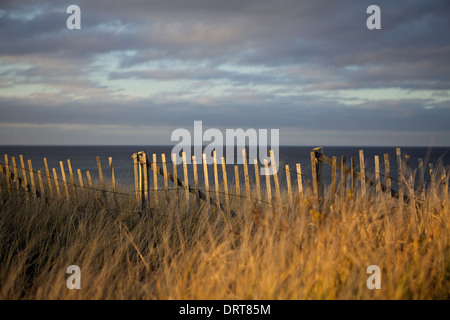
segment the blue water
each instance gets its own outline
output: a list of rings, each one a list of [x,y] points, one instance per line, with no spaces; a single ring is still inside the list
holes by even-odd
[[[96,156],[100,157],[104,175],[107,180],[110,176],[108,165],[108,156],[113,158],[116,180],[123,184],[133,184],[134,176],[132,154],[142,150],[147,151],[150,155],[154,153],[158,154],[158,161],[162,161],[160,154],[165,153],[169,161],[173,146],[0,146],[0,164],[4,163],[4,154],[8,154],[11,164],[11,156],[15,157],[19,164],[19,155],[22,154],[26,163],[28,159],[32,160],[34,170],[44,170],[43,158],[46,156],[50,170],[55,167],[60,177],[60,168],[59,161],[63,161],[68,178],[67,163],[66,159],[70,159],[75,176],[77,169],[81,169],[83,173],[88,169],[95,180],[98,176]],[[359,149],[364,150],[366,169],[367,175],[373,177],[374,165],[374,155],[380,155],[380,171],[384,174],[384,165],[383,154],[388,152],[391,166],[391,174],[393,178],[397,178],[396,153],[395,147],[323,147],[324,154],[330,157],[335,156],[340,160],[342,155],[346,156],[348,166],[351,157],[355,157],[356,170],[359,170]],[[280,168],[279,177],[282,186],[286,178],[284,169],[286,164],[290,166],[292,183],[296,182],[296,163],[301,163],[304,182],[311,179],[310,150],[314,147],[300,147],[284,146],[279,148],[279,156]],[[402,147],[401,152],[410,156],[412,169],[418,168],[418,158],[424,159],[425,172],[428,173],[428,163],[436,164],[440,159],[445,167],[450,165],[450,147]],[[229,183],[234,183],[234,164],[227,164],[227,172]],[[214,185],[214,175],[213,166],[209,165],[208,169],[210,184]],[[250,180],[252,184],[255,178],[253,164],[249,168]],[[201,187],[203,180],[203,167],[199,165],[198,171]],[[331,169],[324,165],[325,180],[329,178]],[[193,175],[192,166],[188,166],[189,181],[193,181]],[[178,176],[183,179],[183,167],[178,164]],[[244,184],[243,168],[240,164],[240,183]],[[261,175],[261,186],[265,185],[265,178]],[[167,169],[172,173],[172,166],[170,162]],[[222,181],[221,167],[219,166],[220,181]],[[162,184],[162,176],[158,179]],[[393,188],[396,185],[394,179]],[[253,163],[252,159],[249,163]]]

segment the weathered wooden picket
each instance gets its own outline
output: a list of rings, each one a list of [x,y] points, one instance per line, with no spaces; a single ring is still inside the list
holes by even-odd
[[[27,169],[23,156],[19,155],[19,164],[14,156],[4,155],[4,162],[0,167],[0,172],[4,178],[0,183],[0,199],[16,196],[18,200],[26,201],[43,199],[47,202],[57,198],[65,198],[69,201],[89,191],[94,192],[97,203],[119,209],[119,202],[116,196],[135,196],[137,210],[141,212],[163,205],[174,205],[183,210],[190,211],[194,204],[197,208],[204,206],[209,213],[211,206],[221,211],[236,214],[231,207],[231,197],[255,206],[268,206],[292,211],[304,194],[304,176],[300,163],[296,163],[296,171],[291,171],[287,164],[277,172],[274,154],[270,150],[270,165],[266,159],[262,165],[265,171],[265,197],[261,184],[259,163],[258,159],[249,159],[244,148],[241,153],[243,157],[242,172],[239,165],[234,165],[234,188],[229,184],[225,159],[221,156],[221,174],[218,160],[214,151],[213,156],[213,164],[214,189],[210,188],[207,156],[202,154],[203,174],[203,181],[199,181],[199,177],[196,158],[192,155],[192,178],[188,176],[188,166],[186,154],[182,153],[182,163],[178,165],[175,155],[171,154],[172,173],[165,154],[148,156],[143,150],[132,155],[134,172],[134,194],[117,191],[113,162],[109,156],[109,167],[110,187],[107,188],[100,159],[96,157],[99,184],[94,187],[90,172],[85,171],[86,184],[81,170],[77,168],[78,184],[75,178],[71,160],[67,158],[67,170],[62,160],[59,162],[61,179],[58,176],[57,169],[48,167],[47,158],[43,159],[45,172],[33,170],[32,160],[27,160]],[[355,160],[352,156],[348,167],[344,155],[338,162],[337,157],[327,157],[321,147],[311,150],[311,175],[307,182],[311,187],[311,195],[316,199],[320,209],[334,204],[338,196],[345,197],[348,191],[358,191],[364,196],[379,196],[384,193],[393,199],[398,199],[398,206],[409,205],[420,207],[425,196],[424,159],[418,160],[419,189],[415,188],[413,176],[408,155],[402,156],[400,148],[396,148],[397,166],[397,180],[391,176],[389,157],[387,153],[383,155],[384,165],[384,175],[380,170],[380,159],[378,155],[374,155],[374,170],[368,169],[363,150],[359,150],[359,171],[356,171]],[[440,168],[440,179],[436,178],[435,168],[430,163],[430,185],[432,189],[438,184],[445,194],[448,194],[448,178],[444,167]],[[331,176],[330,183],[325,183],[323,164],[331,166]],[[285,176],[286,189],[282,196],[279,178]],[[245,194],[241,194],[240,173],[243,172]],[[254,167],[254,181],[250,182],[249,167],[252,163]],[[291,179],[292,173],[298,178],[294,187]],[[398,190],[392,188],[392,179],[397,182]],[[339,186],[337,184],[337,170],[341,171]],[[162,176],[163,188],[159,185],[158,176]],[[269,165],[275,174],[269,175]],[[373,172],[373,177],[367,175],[366,171]],[[178,172],[180,165],[183,172]]]

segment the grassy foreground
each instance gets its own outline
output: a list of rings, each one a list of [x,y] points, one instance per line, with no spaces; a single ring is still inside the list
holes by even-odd
[[[164,193],[160,193],[160,205],[156,210],[136,213],[133,197],[119,197],[119,211],[115,210],[111,200],[108,207],[100,206],[93,193],[71,198],[70,203],[62,199],[45,203],[39,200],[19,201],[16,196],[7,197],[3,188],[0,214],[0,299],[450,299],[450,246],[449,239],[450,213],[448,192],[437,187],[428,191],[422,210],[406,205],[400,206],[398,201],[384,197],[373,197],[347,194],[338,198],[333,206],[325,205],[322,212],[317,211],[317,201],[306,191],[305,197],[296,203],[293,212],[254,207],[236,199],[231,202],[237,213],[236,217],[213,210],[208,214],[205,208],[193,210],[195,198],[191,196],[191,212],[187,214],[183,203],[177,206],[163,202]],[[81,290],[69,290],[65,284],[69,275],[65,272],[69,265],[78,265],[81,270]],[[378,265],[381,269],[381,290],[369,290],[365,283],[370,275],[365,272],[369,265]]]

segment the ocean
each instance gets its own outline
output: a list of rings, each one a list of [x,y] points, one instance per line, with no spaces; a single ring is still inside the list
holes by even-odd
[[[47,158],[50,171],[55,167],[60,177],[60,168],[59,161],[63,161],[66,171],[67,179],[69,179],[67,168],[67,159],[70,159],[77,182],[76,169],[81,169],[83,173],[88,169],[95,180],[98,176],[96,156],[100,157],[105,179],[111,177],[108,165],[108,157],[112,157],[114,166],[116,181],[121,184],[134,184],[134,176],[132,154],[142,150],[146,151],[150,155],[154,153],[158,155],[158,161],[161,161],[161,154],[165,153],[169,161],[173,146],[0,146],[0,164],[4,163],[4,154],[8,154],[11,164],[11,156],[15,157],[19,166],[19,155],[23,155],[25,162],[31,158],[33,165],[33,170],[45,172],[43,158]],[[380,155],[380,168],[382,175],[384,171],[384,163],[383,154],[387,153],[389,156],[394,189],[396,185],[395,178],[397,178],[396,147],[348,147],[324,146],[323,150],[324,154],[330,157],[335,156],[340,160],[342,155],[346,156],[347,165],[349,165],[351,156],[355,158],[356,171],[359,171],[359,149],[364,150],[366,173],[369,177],[374,177],[374,155]],[[279,151],[279,158],[280,166],[279,177],[281,186],[286,184],[285,165],[289,165],[292,183],[296,183],[296,164],[300,163],[302,168],[303,182],[311,179],[310,151],[314,148],[307,146],[280,146]],[[401,147],[402,154],[410,155],[411,167],[414,171],[418,166],[418,159],[423,158],[426,175],[425,179],[429,179],[429,163],[436,165],[440,160],[444,166],[450,166],[450,147]],[[234,164],[227,164],[228,183],[234,183]],[[213,165],[208,165],[208,172],[211,190],[214,190],[214,176]],[[250,183],[254,183],[255,175],[253,161],[251,159],[249,169]],[[324,175],[327,182],[330,176],[331,170],[329,166],[324,165]],[[198,171],[201,187],[203,184],[203,167],[198,164]],[[244,185],[243,166],[239,164],[240,174],[240,184]],[[192,166],[188,166],[189,181],[193,182],[193,175]],[[178,177],[183,179],[183,167],[178,164]],[[220,181],[222,181],[222,168],[218,166]],[[261,185],[265,186],[265,178],[261,175]],[[168,170],[172,173],[172,164],[168,163]],[[161,185],[164,178],[158,177]],[[337,171],[338,180],[341,172]]]

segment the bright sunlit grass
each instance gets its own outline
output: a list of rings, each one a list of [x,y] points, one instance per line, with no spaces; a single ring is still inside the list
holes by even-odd
[[[257,206],[232,197],[232,207],[238,215],[218,212],[212,207],[209,214],[204,206],[199,210],[195,210],[195,197],[191,195],[191,211],[186,213],[181,191],[179,205],[164,203],[164,191],[160,195],[159,207],[139,213],[135,209],[134,197],[119,197],[119,210],[116,211],[110,200],[107,209],[99,203],[94,192],[80,195],[69,202],[62,199],[46,203],[40,200],[21,201],[15,196],[8,198],[2,185],[3,203],[0,208],[0,299],[373,299],[448,299],[450,295],[450,255],[449,238],[450,216],[448,193],[439,183],[432,188],[428,189],[421,209],[405,204],[400,206],[398,200],[382,196],[361,196],[358,192],[338,196],[335,204],[331,206],[327,201],[319,212],[317,200],[306,190],[304,197],[295,203],[295,209],[291,211]],[[369,275],[365,272],[369,265],[378,265],[381,269],[381,290],[369,290],[365,284]],[[66,285],[68,265],[78,265],[81,270],[81,290],[69,290]],[[288,196],[283,192],[283,202]]]

